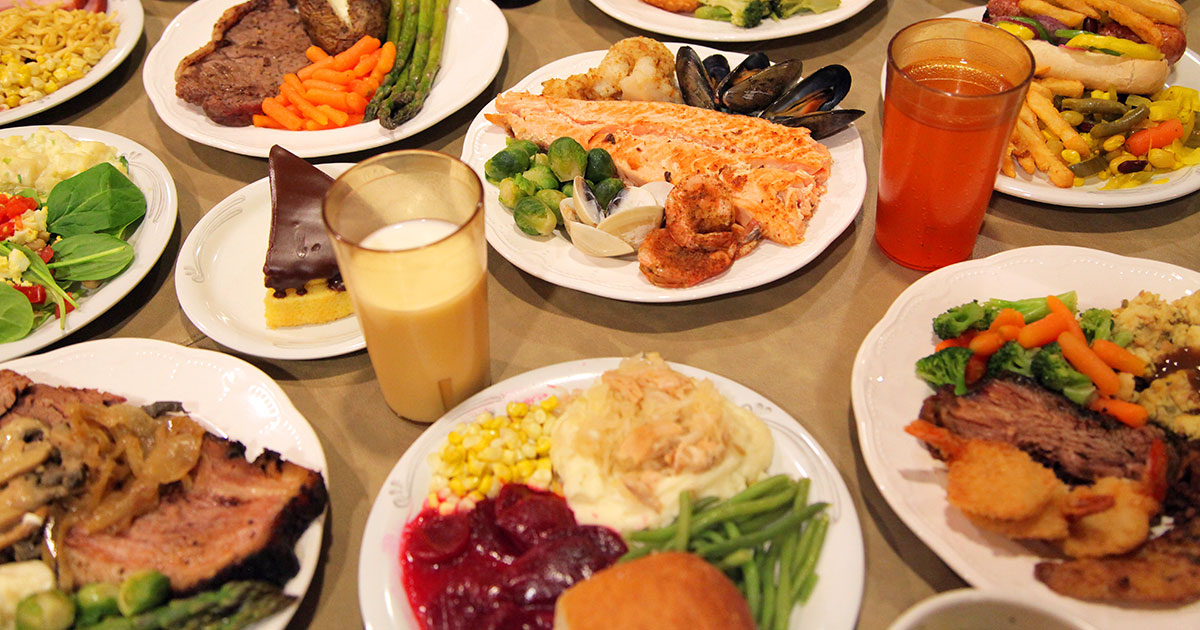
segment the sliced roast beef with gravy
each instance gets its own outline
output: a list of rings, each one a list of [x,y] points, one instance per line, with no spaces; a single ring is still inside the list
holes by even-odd
[[[15,403],[17,399],[33,382],[23,375],[14,371],[5,369],[7,370],[0,370],[0,415],[5,414]],[[0,421],[0,425],[4,424]]]
[[[226,10],[214,27],[212,41],[183,59],[176,70],[176,95],[187,102],[200,106],[208,117],[218,124],[233,126],[245,126],[251,123],[253,114],[260,114],[262,100],[275,94],[286,73],[294,72],[309,63],[303,52],[312,44],[299,17],[286,0],[251,0]]]
[[[190,484],[178,485],[162,495],[157,509],[134,520],[129,528],[117,534],[83,534],[77,526],[65,535],[59,559],[75,586],[97,581],[118,582],[128,573],[151,566],[170,577],[172,590],[179,593],[195,592],[231,579],[261,579],[283,584],[298,571],[299,563],[292,549],[302,533],[325,508],[328,496],[321,474],[281,460],[276,453],[266,451],[251,463],[245,459],[243,445],[210,435],[205,436],[201,455]]]
[[[965,396],[955,396],[952,389],[944,388],[925,400],[920,413],[921,418],[964,437],[1011,443],[1029,453],[1035,460],[1052,467],[1071,481],[1088,482],[1107,476],[1137,479],[1142,476],[1151,443],[1165,436],[1160,428],[1148,425],[1135,429],[1080,407],[1058,394],[1050,391],[1028,379],[1008,376],[984,380]]]

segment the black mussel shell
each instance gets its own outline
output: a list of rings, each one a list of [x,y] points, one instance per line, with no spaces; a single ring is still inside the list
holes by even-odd
[[[703,65],[708,75],[709,81],[713,88],[714,92],[717,85],[729,74],[730,70],[729,62],[723,54],[713,54],[703,60]]]
[[[783,116],[794,117],[817,111],[830,111],[847,95],[851,85],[851,73],[842,65],[833,64],[822,68],[795,84],[762,112],[761,117],[772,119]]]
[[[733,84],[744,80],[756,73],[770,66],[770,61],[767,55],[762,52],[755,52],[746,57],[743,61],[733,68],[717,86],[716,93],[720,94],[727,90]]]
[[[813,139],[818,140],[828,137],[846,128],[865,113],[863,110],[851,109],[839,109],[831,111],[820,111],[797,116],[780,116],[770,117],[771,122],[787,126],[808,128]]]
[[[802,68],[802,61],[798,59],[791,59],[776,64],[756,73],[742,81],[734,83],[724,93],[718,93],[718,101],[733,112],[745,113],[758,111],[765,108],[790,89],[796,81],[800,80]]]
[[[713,88],[703,64],[695,50],[688,46],[681,46],[677,52],[675,68],[676,76],[684,103],[691,106],[712,109],[716,107]]]

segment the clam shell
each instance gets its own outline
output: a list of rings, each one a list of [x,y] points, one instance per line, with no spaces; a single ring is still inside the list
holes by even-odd
[[[574,221],[565,221],[565,226],[574,246],[586,254],[599,257],[608,257],[619,256],[632,253],[637,250],[620,238],[600,229]]]
[[[648,234],[653,230],[662,225],[664,211],[662,207],[657,205],[645,205],[638,207],[629,207],[620,212],[612,214],[597,226],[598,229],[617,237],[635,249],[639,247]]]
[[[603,220],[604,214],[594,193],[584,177],[578,175],[573,181],[573,196],[567,199],[573,202],[576,220],[586,225],[593,227]]]

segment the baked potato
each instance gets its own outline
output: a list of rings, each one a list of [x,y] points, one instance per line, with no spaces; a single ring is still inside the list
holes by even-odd
[[[366,34],[382,40],[386,38],[389,4],[386,0],[296,0],[296,6],[307,34],[314,43],[330,54],[336,54],[348,48]]]

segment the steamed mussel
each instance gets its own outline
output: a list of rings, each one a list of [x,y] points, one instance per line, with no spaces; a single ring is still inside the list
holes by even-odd
[[[681,46],[676,58],[676,74],[684,102],[692,106],[761,117],[781,125],[809,128],[814,139],[823,139],[844,129],[865,112],[852,109],[834,109],[849,92],[852,77],[846,67],[836,64],[821,68],[807,77],[801,77],[802,63],[796,58],[772,64],[764,53],[759,52],[748,56],[721,79],[715,81],[708,68],[720,69],[720,64],[711,57],[702,61],[691,47]]]

